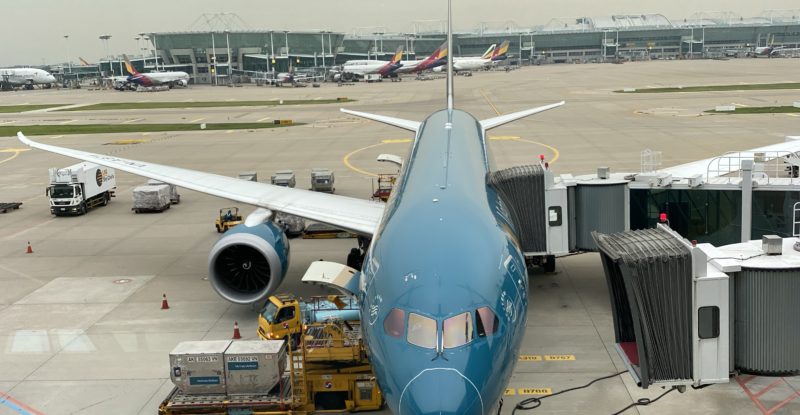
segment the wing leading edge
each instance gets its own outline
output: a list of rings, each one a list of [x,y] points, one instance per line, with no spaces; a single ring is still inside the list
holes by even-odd
[[[372,235],[377,228],[383,213],[383,204],[367,200],[284,187],[242,180],[221,175],[92,153],[34,142],[18,131],[18,140],[31,147],[113,168],[119,170],[150,178],[200,192],[268,209],[287,213],[334,226],[363,235]]]

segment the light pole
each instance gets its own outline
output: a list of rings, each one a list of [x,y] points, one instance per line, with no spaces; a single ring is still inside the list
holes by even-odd
[[[274,68],[276,61],[275,63],[274,46],[273,31],[270,31],[270,59],[272,66],[270,71],[274,73],[275,68]]]
[[[70,74],[72,71],[70,57],[69,43],[68,38],[69,40],[69,35],[65,35],[62,37],[64,37],[66,45],[67,55],[67,62],[69,69]]]
[[[291,63],[289,55],[289,50],[288,35],[288,31],[284,31],[285,37],[285,49],[286,53],[287,63],[289,67],[288,72],[292,73],[291,67]]]
[[[229,31],[225,30],[226,39],[227,59],[227,73],[229,77],[231,76],[232,62],[231,52],[230,48],[229,39]]]
[[[218,85],[217,70],[216,66],[217,62],[216,55],[215,42],[214,33],[212,30],[211,34],[212,42],[212,62],[213,60],[212,67],[213,72],[214,84],[215,86]]]
[[[321,43],[322,61],[323,71],[324,71],[326,66],[325,63],[325,44],[324,39],[325,31],[322,31],[321,34]]]
[[[153,50],[155,62],[155,69],[157,73],[159,70],[158,65],[158,61],[157,46],[155,33],[151,34],[151,38],[153,42]]]
[[[110,58],[108,43],[109,39],[113,36],[107,34],[99,36],[99,38],[103,43],[105,49],[105,53],[109,63],[109,67],[111,74],[112,79],[114,76],[114,70],[113,65]]]

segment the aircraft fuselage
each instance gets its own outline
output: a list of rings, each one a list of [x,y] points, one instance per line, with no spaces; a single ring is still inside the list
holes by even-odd
[[[495,408],[510,378],[524,333],[527,305],[527,273],[514,230],[504,205],[485,179],[490,167],[490,159],[480,123],[467,112],[454,110],[449,124],[447,109],[431,114],[422,125],[394,192],[387,204],[383,220],[367,253],[361,276],[359,297],[364,321],[362,325],[376,376],[390,409],[396,414],[486,414]]]

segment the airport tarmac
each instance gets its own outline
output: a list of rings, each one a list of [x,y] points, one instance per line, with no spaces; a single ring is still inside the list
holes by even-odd
[[[171,388],[168,354],[180,340],[230,339],[234,320],[239,322],[244,339],[256,339],[256,311],[253,307],[230,304],[215,294],[207,282],[207,254],[218,236],[212,223],[220,208],[238,204],[183,189],[181,203],[160,214],[132,214],[131,189],[147,180],[119,171],[117,197],[109,204],[80,217],[52,218],[44,195],[48,168],[69,166],[77,161],[37,150],[27,150],[13,137],[0,137],[0,202],[25,202],[20,209],[0,216],[0,391],[12,398],[0,401],[0,414],[153,414]],[[799,59],[743,59],[726,61],[657,61],[610,65],[557,65],[525,68],[510,72],[490,72],[455,78],[456,106],[482,118],[565,100],[565,106],[492,131],[490,144],[498,168],[533,162],[543,153],[556,173],[587,174],[604,165],[615,171],[638,171],[643,149],[661,150],[663,167],[781,141],[785,135],[800,135],[800,118],[789,114],[761,115],[704,115],[702,111],[718,105],[791,105],[800,95],[796,90],[651,94],[616,94],[612,90],[648,87],[797,81]],[[278,169],[294,169],[299,187],[309,187],[311,167],[333,168],[338,194],[368,198],[372,191],[373,173],[393,173],[392,167],[374,160],[379,153],[406,154],[412,137],[408,132],[341,114],[337,104],[291,106],[58,112],[44,111],[0,115],[0,125],[126,123],[267,122],[273,119],[292,119],[307,125],[265,130],[42,136],[32,139],[67,147],[233,176],[254,169],[262,182]],[[502,414],[508,414],[521,399],[576,386],[625,369],[613,348],[611,312],[602,267],[596,254],[588,253],[559,259],[556,274],[532,273],[526,337],[509,388]],[[444,106],[444,80],[408,81],[300,88],[200,86],[155,93],[75,90],[39,90],[0,93],[0,105],[159,101],[200,101],[347,98],[357,99],[344,107],[418,120]],[[656,414],[785,414],[800,413],[800,378],[742,378],[727,384],[668,395],[650,406],[634,408],[625,413]],[[655,398],[661,389],[640,390],[626,374],[568,394],[545,399],[534,414],[612,413],[644,397]],[[298,282],[309,262],[320,258],[343,261],[356,240],[292,240],[292,263],[281,290],[307,296],[322,292]],[[121,139],[142,139],[141,144],[113,145]],[[168,295],[170,310],[160,310],[162,292]],[[29,240],[35,253],[24,253]]]

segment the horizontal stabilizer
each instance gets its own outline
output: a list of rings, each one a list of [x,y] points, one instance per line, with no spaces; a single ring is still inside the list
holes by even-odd
[[[484,130],[488,130],[511,122],[531,115],[552,109],[564,105],[564,101],[561,102],[517,112],[503,115],[480,121],[480,123]]]
[[[368,113],[349,110],[343,108],[339,110],[344,113],[379,122],[404,129],[416,132],[419,128],[421,124],[420,122],[408,120],[392,117]]]

